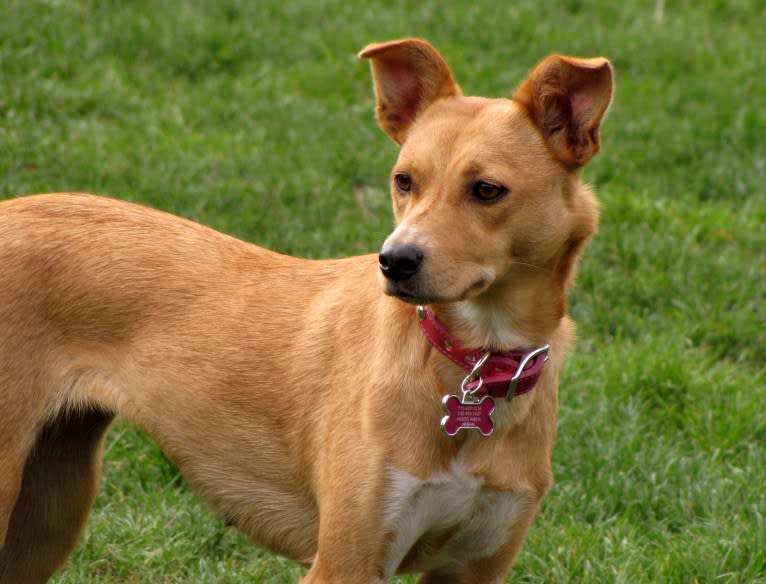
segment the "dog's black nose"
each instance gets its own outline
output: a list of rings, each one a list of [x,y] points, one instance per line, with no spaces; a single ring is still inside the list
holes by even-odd
[[[387,278],[393,281],[400,281],[408,279],[415,275],[418,271],[421,265],[423,259],[423,255],[417,247],[404,245],[383,250],[379,255],[379,264],[382,274]]]

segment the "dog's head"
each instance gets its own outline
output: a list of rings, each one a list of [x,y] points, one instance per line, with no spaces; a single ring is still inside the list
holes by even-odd
[[[464,96],[442,56],[423,40],[406,39],[367,46],[359,55],[371,60],[379,125],[402,149],[392,172],[391,188],[397,227],[386,240],[380,255],[380,278],[386,293],[414,303],[444,303],[480,297],[518,277],[513,269],[523,267],[553,276],[561,284],[562,296],[583,243],[596,229],[598,213],[594,198],[580,182],[580,170],[599,149],[599,127],[613,95],[612,68],[606,58],[582,59],[553,55],[542,61],[508,100]]]

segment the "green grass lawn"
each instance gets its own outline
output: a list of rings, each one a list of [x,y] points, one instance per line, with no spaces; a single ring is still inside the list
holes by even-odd
[[[506,96],[537,61],[550,52],[610,56],[617,73],[617,96],[603,130],[603,150],[585,172],[602,201],[602,228],[586,252],[570,308],[579,325],[579,344],[563,375],[559,436],[554,461],[556,480],[508,582],[766,582],[766,51],[766,8],[761,0],[548,1],[398,2],[300,0],[151,2],[3,0],[0,4],[0,197],[48,191],[83,190],[128,199],[165,209],[282,252],[313,257],[342,256],[377,250],[392,225],[386,182],[397,151],[375,124],[369,66],[354,56],[368,42],[410,35],[428,38],[444,53],[466,93]],[[82,543],[56,583],[295,582],[302,571],[291,563],[255,548],[206,509],[154,446],[138,430],[118,425],[109,436],[102,488]]]

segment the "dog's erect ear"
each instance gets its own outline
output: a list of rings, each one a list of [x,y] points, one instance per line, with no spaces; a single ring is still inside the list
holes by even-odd
[[[582,59],[557,55],[552,55],[543,60],[513,94],[513,99],[527,109],[532,120],[539,128],[553,154],[566,165],[573,167],[584,166],[600,148],[599,127],[611,101],[613,90],[613,74],[611,64],[604,58]]]
[[[359,57],[370,59],[377,104],[376,113],[381,128],[397,143],[402,144],[412,123],[431,103],[440,98],[461,95],[460,89],[454,80],[448,65],[439,53],[427,42],[417,39],[402,39],[379,44],[370,44],[359,53]]]

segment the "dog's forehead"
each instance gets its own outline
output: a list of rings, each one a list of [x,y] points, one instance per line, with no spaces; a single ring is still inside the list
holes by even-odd
[[[437,101],[429,107],[418,121],[417,127],[425,130],[425,135],[430,135],[433,139],[442,141],[446,139],[453,141],[458,139],[467,140],[502,129],[521,114],[520,108],[511,100],[461,96],[454,98],[446,98]]]
[[[427,160],[429,165],[439,165],[446,164],[453,167],[460,162],[478,158],[488,160],[507,159],[510,154],[542,157],[546,151],[541,136],[521,106],[509,99],[493,99],[474,97],[459,97],[439,100],[430,106],[416,122],[402,148],[399,161],[417,163]]]

